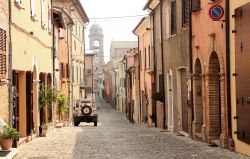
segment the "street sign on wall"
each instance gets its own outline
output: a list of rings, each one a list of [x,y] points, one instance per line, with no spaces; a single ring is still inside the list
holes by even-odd
[[[224,8],[222,6],[218,5],[213,5],[209,10],[209,15],[211,19],[215,20],[219,20],[223,17],[224,13]]]

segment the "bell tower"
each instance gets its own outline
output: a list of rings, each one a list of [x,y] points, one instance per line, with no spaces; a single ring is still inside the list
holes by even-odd
[[[90,31],[90,33],[88,37],[89,37],[89,44],[90,48],[89,49],[94,51],[95,54],[94,65],[97,67],[93,69],[96,70],[94,71],[100,70],[104,64],[104,56],[103,37],[104,39],[103,31],[100,25],[96,23],[95,23],[91,26]]]
[[[104,60],[104,56],[103,37],[104,39],[103,31],[100,25],[96,23],[94,23],[91,27],[89,33],[89,49],[93,51],[95,55],[93,61],[93,65],[94,83],[94,88],[93,88],[95,92],[100,91],[101,85],[100,87],[100,83],[102,83],[102,79],[99,76],[99,75],[103,70]]]

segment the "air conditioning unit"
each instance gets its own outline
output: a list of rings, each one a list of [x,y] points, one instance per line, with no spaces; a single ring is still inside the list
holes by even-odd
[[[21,3],[22,5],[22,0],[16,0],[14,1],[15,5],[19,8],[22,8]]]
[[[59,30],[59,37],[60,39],[64,39],[65,37],[65,30],[61,28]]]

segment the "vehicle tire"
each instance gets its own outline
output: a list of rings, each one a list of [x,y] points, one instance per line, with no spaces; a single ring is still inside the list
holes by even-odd
[[[95,121],[94,124],[94,126],[97,126],[97,121]]]
[[[79,126],[80,123],[78,122],[74,122],[74,126]]]
[[[88,105],[84,105],[81,110],[82,114],[87,116],[91,114],[92,113],[92,109],[91,106]]]

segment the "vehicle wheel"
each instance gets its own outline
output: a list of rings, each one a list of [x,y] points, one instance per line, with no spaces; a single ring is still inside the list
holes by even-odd
[[[81,110],[82,114],[87,116],[91,114],[92,113],[92,109],[91,106],[88,105],[84,105]]]
[[[97,126],[97,122],[98,121],[94,122],[94,126]]]
[[[74,122],[74,126],[79,126],[80,123],[78,122]]]

